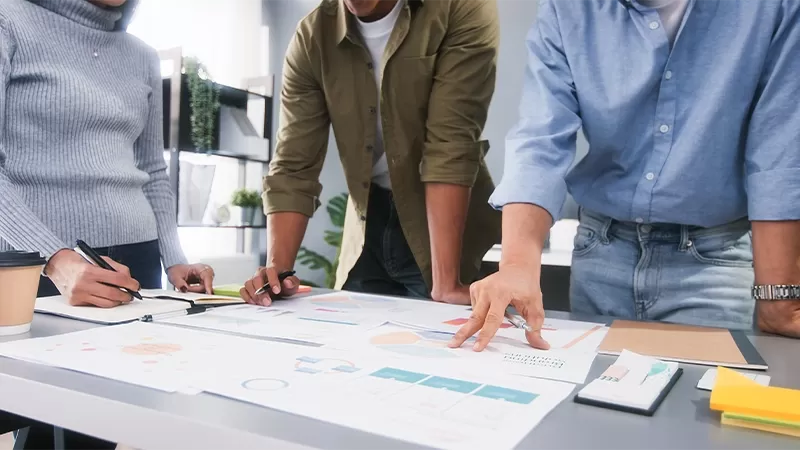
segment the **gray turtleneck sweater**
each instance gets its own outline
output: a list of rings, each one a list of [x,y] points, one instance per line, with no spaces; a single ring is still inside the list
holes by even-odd
[[[16,249],[40,252],[47,257],[64,248],[72,248],[76,239],[83,239],[92,246],[103,247],[159,240],[164,267],[186,262],[177,237],[174,196],[171,191],[163,153],[162,95],[159,59],[155,51],[127,33],[112,31],[121,13],[96,7],[86,0],[0,0],[0,250]]]

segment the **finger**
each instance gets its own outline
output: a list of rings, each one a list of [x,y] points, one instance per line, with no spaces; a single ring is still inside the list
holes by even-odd
[[[135,291],[139,291],[140,287],[139,283],[128,275],[118,272],[114,272],[96,267],[91,267],[88,274],[92,280]]]
[[[195,293],[202,294],[206,293],[206,288],[201,285],[187,285],[187,291],[190,292]]]
[[[259,287],[256,287],[256,283],[260,283],[260,275],[259,277],[250,279],[245,282],[244,286],[240,292],[245,300],[249,300],[253,304],[258,304],[257,298],[255,294]]]
[[[526,338],[528,342],[532,347],[543,350],[548,350],[550,347],[549,343],[542,337],[541,332],[544,321],[544,312],[542,307],[530,305],[522,302],[517,302],[514,306],[524,319],[531,329],[533,331],[526,331]]]
[[[270,286],[272,294],[279,295],[282,289],[282,284],[279,279],[276,269],[271,267],[265,270],[267,280],[266,281]]]
[[[247,289],[244,287],[239,290],[240,297],[248,304],[253,304],[255,303],[252,297],[249,293]]]
[[[453,338],[448,345],[451,348],[458,348],[468,339],[480,330],[483,326],[487,314],[489,310],[489,303],[482,303],[479,299],[475,301],[469,320],[455,333]],[[471,289],[471,294],[475,293],[477,297],[477,290],[480,288],[475,288],[475,290]]]
[[[179,291],[183,293],[189,291],[189,286],[187,282],[183,279],[178,279],[173,282],[175,290]]]
[[[85,304],[90,304],[97,307],[107,309],[116,307],[122,304],[121,303],[96,296],[92,295],[85,299]]]
[[[201,283],[203,285],[205,292],[210,295],[214,292],[213,288],[214,272],[210,267],[208,267],[200,273]]]
[[[129,294],[117,288],[98,283],[94,283],[87,291],[88,295],[111,301],[118,304],[121,303],[127,303],[132,300],[132,296]]]
[[[479,303],[489,303],[489,311],[486,315],[486,319],[476,341],[472,349],[478,352],[483,351],[500,328],[506,316],[506,308],[508,308],[508,302],[505,302],[498,298],[490,299],[490,293],[485,290],[479,293],[480,297],[486,297],[477,299]]]
[[[300,284],[299,279],[296,277],[292,276],[285,279],[282,283],[281,296],[291,296],[296,294],[299,288]]]
[[[130,276],[130,269],[126,266],[117,262],[110,258],[103,255],[102,259],[106,261],[115,271],[119,272],[128,276]]]

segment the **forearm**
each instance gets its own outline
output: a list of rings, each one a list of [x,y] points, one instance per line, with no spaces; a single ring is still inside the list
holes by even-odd
[[[294,212],[276,212],[268,215],[268,241],[269,245],[268,249],[269,253],[267,260],[267,264],[278,268],[282,270],[291,269],[294,265],[297,255],[307,228],[309,218],[306,215]]]
[[[502,214],[502,256],[499,264],[500,268],[511,265],[540,266],[542,252],[545,240],[552,223],[552,216],[544,209],[536,205],[523,203],[515,203],[504,206]]]
[[[431,247],[433,284],[434,290],[442,290],[446,291],[457,287],[460,283],[460,268],[462,249],[462,242],[470,195],[470,188],[465,186],[441,183],[426,183],[425,190],[427,217]]]
[[[752,235],[755,276],[755,284],[800,284],[800,221],[752,221]]]

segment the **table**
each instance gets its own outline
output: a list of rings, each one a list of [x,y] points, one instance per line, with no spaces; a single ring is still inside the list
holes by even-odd
[[[370,449],[417,448],[406,443],[278,411],[206,394],[190,395],[165,393],[80,373],[0,357],[0,409],[63,427],[142,449],[178,449],[261,448],[301,449],[314,448]],[[642,448],[798,449],[798,440],[788,437],[720,426],[718,415],[708,409],[709,393],[694,388],[707,367],[684,365],[684,374],[652,418],[576,404],[569,399],[558,407],[521,442],[520,448],[568,449],[573,448],[613,449]],[[771,367],[772,385],[800,388],[800,341],[759,335],[750,338]],[[15,338],[40,337],[91,328],[91,324],[37,314],[30,333]],[[599,355],[592,368],[590,379],[599,376],[615,358]],[[592,320],[553,311],[548,317]]]

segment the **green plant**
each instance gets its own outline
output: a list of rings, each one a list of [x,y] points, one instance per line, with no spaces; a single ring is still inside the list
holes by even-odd
[[[187,77],[191,115],[190,116],[192,142],[198,150],[209,150],[213,147],[215,121],[219,110],[219,87],[213,82],[207,69],[196,57],[186,57],[183,61],[183,70]]]
[[[302,246],[298,253],[297,262],[302,265],[307,267],[311,270],[324,270],[325,274],[325,287],[332,288],[335,286],[336,276],[341,248],[348,196],[345,192],[330,199],[326,208],[332,224],[336,228],[333,230],[326,230],[324,234],[324,241],[329,245],[336,249],[336,258],[332,261],[319,253]],[[303,284],[312,285],[314,284],[304,280]]]
[[[258,191],[245,189],[237,189],[233,194],[231,200],[231,205],[246,208],[257,208],[261,206],[262,202],[261,197]]]

